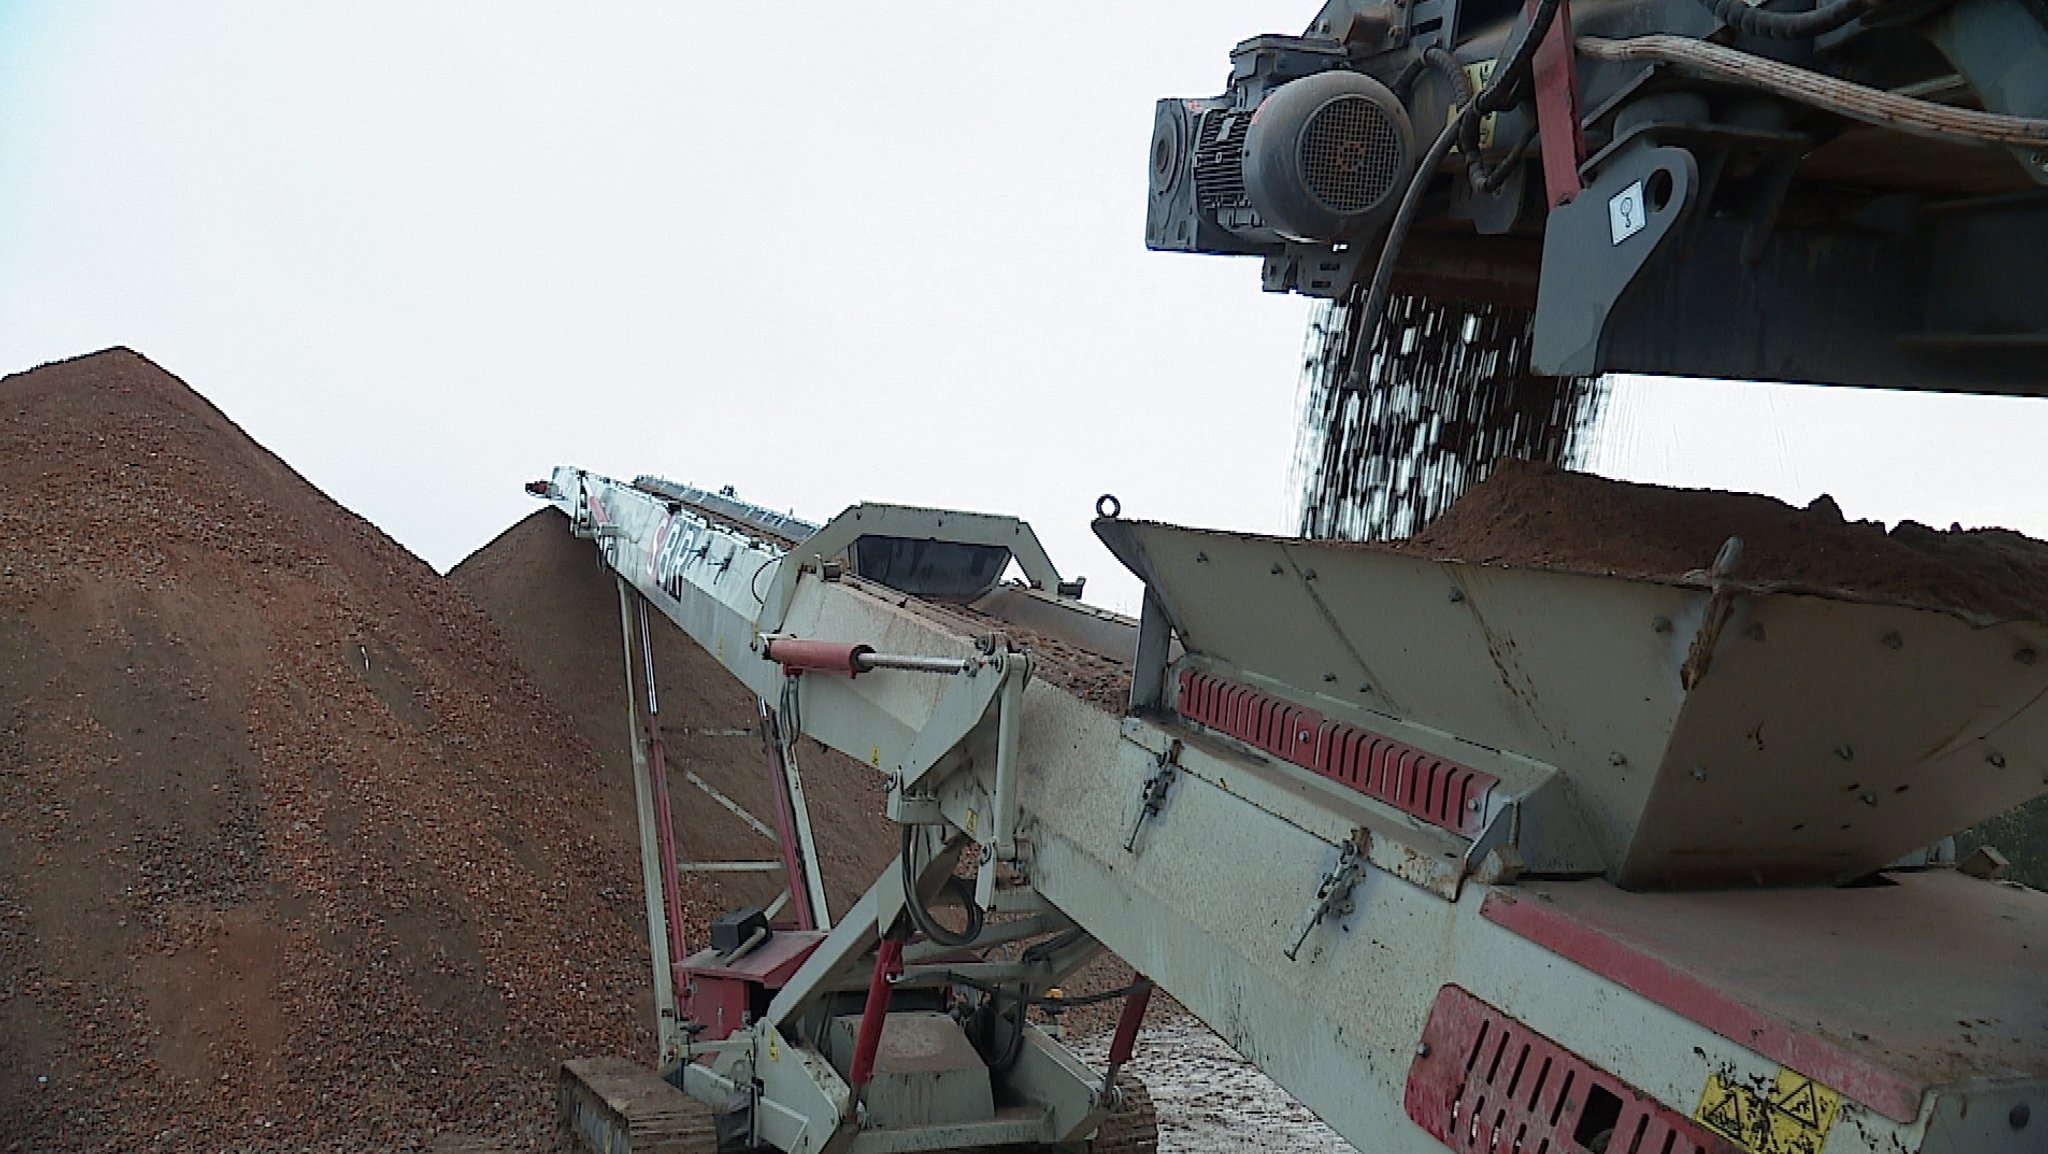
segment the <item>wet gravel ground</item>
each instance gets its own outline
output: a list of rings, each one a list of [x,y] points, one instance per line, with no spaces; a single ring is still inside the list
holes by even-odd
[[[1292,1154],[1356,1154],[1353,1147],[1197,1021],[1181,1018],[1147,1026],[1128,1070],[1144,1080],[1158,1111],[1161,1154],[1238,1154],[1249,1151],[1288,1152]],[[1099,1065],[1106,1060],[1109,1038],[1106,1033],[1074,1040],[1074,1048],[1086,1061]]]

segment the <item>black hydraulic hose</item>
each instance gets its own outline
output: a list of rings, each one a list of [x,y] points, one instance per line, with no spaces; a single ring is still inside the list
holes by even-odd
[[[1079,927],[1075,927],[1050,939],[1026,947],[1022,954],[1022,959],[1027,962],[1042,961],[1088,937],[1087,932]]]
[[[949,971],[943,976],[947,982],[984,993],[1000,1001],[1012,1001],[1045,1009],[1064,1009],[1116,1000],[1138,992],[1156,988],[1150,979],[1143,979],[1124,986],[1091,994],[1056,997],[1022,995],[994,984]]]
[[[1478,126],[1484,116],[1510,106],[1519,78],[1529,72],[1536,49],[1548,32],[1562,0],[1542,0],[1513,50],[1502,57],[1485,88],[1461,107],[1420,161],[1390,226],[1362,307],[1357,347],[1350,351],[1353,363],[1345,385],[1356,389],[1363,366],[1360,357],[1372,340],[1387,307],[1394,268],[1417,215],[1427,186],[1454,143],[1469,134],[1468,165],[1477,161]]]
[[[1014,1017],[1010,1019],[1011,1033],[1008,1046],[993,1067],[999,1073],[1006,1073],[1012,1069],[1022,1054],[1027,1007],[1020,999],[1014,1010]],[[1000,1004],[995,1012],[1001,1017]]]
[[[1542,0],[1535,12],[1531,22],[1511,52],[1496,65],[1485,88],[1480,91],[1474,101],[1478,114],[1474,119],[1511,107],[1518,100],[1517,87],[1529,75],[1535,54],[1561,7],[1561,0]]]
[[[945,884],[965,911],[967,924],[963,931],[951,931],[933,916],[917,892],[916,879],[923,869],[916,848],[919,835],[918,826],[905,824],[902,831],[900,853],[905,908],[915,928],[932,941],[951,948],[965,948],[979,938],[986,918],[962,880],[957,877],[949,877]]]
[[[1470,78],[1451,53],[1437,45],[1427,48],[1405,67],[1390,88],[1405,105],[1415,84],[1426,71],[1435,70],[1445,77],[1453,86],[1456,92],[1455,103],[1461,107],[1473,97]]]
[[[1445,127],[1424,157],[1404,196],[1390,227],[1362,307],[1357,347],[1351,350],[1352,367],[1347,376],[1346,387],[1357,388],[1363,367],[1360,357],[1370,342],[1387,307],[1393,270],[1406,236],[1419,209],[1428,176],[1448,153],[1457,136],[1463,116]]]
[[[1480,144],[1481,127],[1485,117],[1520,104],[1522,83],[1532,73],[1534,57],[1562,5],[1546,0],[1537,9],[1527,30],[1512,52],[1497,64],[1486,86],[1472,100],[1472,114],[1461,118],[1458,142],[1467,160],[1467,175],[1476,189],[1491,192],[1505,180],[1506,163],[1497,171],[1489,170],[1482,158]]]
[[[1830,0],[1810,10],[1797,12],[1778,12],[1751,6],[1746,0],[1699,0],[1722,23],[1736,32],[1761,38],[1781,40],[1808,40],[1842,28],[1862,15],[1866,7],[1865,0]]]
[[[1423,52],[1403,75],[1409,86],[1425,71],[1436,71],[1450,83],[1453,91],[1453,103],[1460,112],[1479,99],[1480,93],[1475,91],[1470,75],[1450,52],[1440,47],[1432,46]],[[1498,172],[1487,171],[1480,149],[1480,119],[1461,120],[1458,144],[1466,159],[1468,174],[1474,186],[1484,191],[1493,191],[1505,178],[1505,174],[1519,154],[1504,163]],[[1409,102],[1408,89],[1401,89],[1396,92],[1405,105]]]

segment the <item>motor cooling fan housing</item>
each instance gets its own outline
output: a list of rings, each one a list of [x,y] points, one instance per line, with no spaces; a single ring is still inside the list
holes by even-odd
[[[1243,175],[1245,194],[1267,227],[1292,240],[1313,243],[1349,243],[1369,239],[1389,223],[1415,164],[1412,123],[1392,90],[1370,76],[1334,69],[1281,85],[1259,105],[1244,138]]]

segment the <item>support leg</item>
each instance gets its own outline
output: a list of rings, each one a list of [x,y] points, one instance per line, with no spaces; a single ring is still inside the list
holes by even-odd
[[[831,929],[831,922],[815,840],[802,787],[800,772],[792,754],[794,735],[784,735],[775,713],[764,699],[757,699],[757,713],[776,806],[775,820],[781,859],[784,865],[789,890],[801,929]]]
[[[635,653],[645,642],[645,631],[636,628],[635,605],[641,599],[621,578],[619,582],[627,708],[641,853],[641,859],[657,1021],[658,1064],[664,1066],[682,1057],[683,1039],[676,998],[675,964],[681,960],[679,895],[676,890],[672,833],[669,826],[665,781],[658,779],[651,767],[636,685]],[[651,675],[651,655],[646,666]]]

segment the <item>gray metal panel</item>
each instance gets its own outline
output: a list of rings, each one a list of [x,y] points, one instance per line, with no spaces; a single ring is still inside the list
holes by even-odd
[[[995,1106],[988,1068],[951,1016],[931,1011],[890,1012],[885,1019],[870,1080],[863,1097],[871,1126],[890,1128],[987,1120],[995,1115]],[[836,1064],[851,1065],[861,1020],[860,1015],[841,1015],[831,1020],[827,1042]]]
[[[1523,770],[1487,764],[1515,794],[1535,788],[1546,765],[1569,774],[1605,861],[1618,864],[1683,698],[1677,676],[1689,630],[1702,616],[1706,592],[1664,585],[1441,563],[1377,550],[1114,521],[1096,523],[1105,541],[1159,593],[1189,651],[1269,676],[1308,701],[1361,709],[1441,734],[1415,742],[1443,756],[1460,757],[1459,741],[1541,763]],[[1411,741],[1415,735],[1381,726],[1382,731]],[[1658,619],[1679,624],[1658,633]]]
[[[1781,593],[1740,599],[1715,649],[1711,667],[1688,698],[1656,776],[1656,787],[1617,880],[1629,886],[1847,881],[2044,791],[2048,757],[2048,661],[2022,662],[2018,655],[2048,651],[2048,628],[2021,622],[1982,627],[1943,612]]]
[[[1366,710],[1441,734],[1434,742],[1397,729],[1386,732],[1455,758],[1459,741],[1516,754],[1565,774],[1614,880],[1626,885],[1676,887],[1848,880],[2048,789],[2048,660],[2048,627],[2022,622],[1982,624],[1948,612],[1768,589],[1730,592],[1730,618],[1709,630],[1709,590],[1641,580],[1433,561],[1379,549],[1101,520],[1097,533],[1160,596],[1190,653],[1264,675],[1310,705]],[[1533,790],[1542,776],[1489,765],[1512,793]]]

